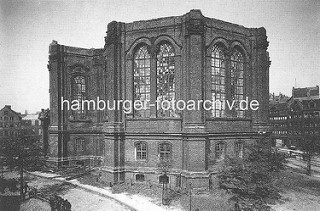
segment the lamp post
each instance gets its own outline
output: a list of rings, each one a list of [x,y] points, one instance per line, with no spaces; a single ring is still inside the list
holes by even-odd
[[[166,171],[164,174],[160,176],[160,181],[163,185],[162,194],[162,204],[164,205],[168,205],[168,198],[167,189],[165,189],[165,185],[168,184],[169,180],[169,178],[166,174]]]
[[[164,184],[163,185],[162,196],[162,204],[164,205],[168,205],[168,202],[167,185],[169,182],[169,177],[166,173],[171,171],[169,170],[172,166],[172,162],[170,158],[168,157],[165,158],[160,158],[158,165],[157,163],[159,171],[163,172],[162,173],[159,178],[160,183]],[[166,184],[166,189],[165,187]]]
[[[189,188],[189,197],[190,195],[189,200],[189,211],[191,211],[192,207],[192,197],[191,199],[192,190],[191,192],[192,186],[191,188],[192,183],[190,181]]]

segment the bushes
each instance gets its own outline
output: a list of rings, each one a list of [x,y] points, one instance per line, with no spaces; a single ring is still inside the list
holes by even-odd
[[[19,180],[17,179],[12,178],[10,179],[5,179],[2,177],[0,177],[0,191],[1,193],[5,193],[5,189],[7,188],[10,190],[8,191],[15,192],[19,190],[19,188],[17,187],[19,184]]]
[[[244,160],[231,158],[227,159],[225,169],[218,175],[220,188],[227,190],[228,192],[232,194],[232,200],[236,202],[236,206],[244,210],[268,210],[271,208],[267,205],[280,199],[281,196],[278,189],[274,185],[273,179],[280,170],[284,169],[284,163],[285,159],[284,156],[273,151],[264,149],[258,146],[253,146],[250,150],[249,155]]]

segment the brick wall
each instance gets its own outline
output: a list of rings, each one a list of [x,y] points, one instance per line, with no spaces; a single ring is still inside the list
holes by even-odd
[[[133,179],[137,173],[144,173],[149,180],[157,181],[158,144],[163,141],[171,142],[173,166],[170,173],[173,182],[180,180],[181,184],[186,185],[190,179],[200,186],[207,183],[210,174],[217,171],[218,164],[209,159],[214,155],[215,144],[223,140],[226,144],[226,151],[230,156],[234,155],[234,143],[240,139],[247,143],[259,138],[258,131],[267,128],[268,118],[269,76],[269,58],[267,50],[268,44],[265,28],[248,28],[203,16],[199,10],[192,10],[181,16],[123,23],[114,21],[108,24],[107,34],[105,38],[105,45],[103,49],[87,49],[64,46],[54,42],[50,45],[49,65],[50,81],[51,133],[56,133],[50,136],[54,154],[59,157],[73,155],[72,147],[75,138],[81,134],[86,139],[87,147],[84,153],[88,155],[93,155],[98,151],[96,147],[103,148],[103,156],[102,169],[105,180],[116,182]],[[246,112],[245,118],[231,118],[231,112],[227,112],[227,118],[211,118],[210,113],[202,109],[195,111],[181,111],[176,118],[158,118],[156,108],[151,108],[150,118],[142,120],[134,117],[134,113],[125,114],[122,110],[110,111],[88,111],[83,119],[74,119],[71,112],[61,111],[60,96],[71,99],[71,80],[76,68],[80,67],[86,77],[87,89],[87,98],[95,100],[97,96],[105,100],[133,100],[133,61],[136,50],[142,45],[147,45],[150,55],[150,99],[152,104],[156,99],[156,57],[159,44],[164,42],[169,44],[174,48],[175,72],[175,92],[176,100],[202,100],[211,99],[211,52],[214,45],[219,43],[224,46],[227,60],[229,60],[233,49],[237,48],[244,56],[244,89],[245,97],[260,101],[259,110]],[[136,141],[145,141],[148,146],[148,157],[146,161],[135,161],[135,145]],[[231,97],[231,90],[226,90],[227,99]],[[230,71],[228,64],[225,71]],[[178,180],[175,174],[180,175]]]

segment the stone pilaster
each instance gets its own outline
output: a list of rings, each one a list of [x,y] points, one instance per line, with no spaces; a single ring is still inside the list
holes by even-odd
[[[192,100],[196,102],[196,110],[185,111],[185,115],[184,128],[186,132],[204,132],[204,112],[202,108],[202,103],[199,111],[197,107],[198,105],[198,100],[202,100],[205,99],[204,94],[204,41],[204,23],[203,16],[199,10],[192,10],[185,16],[185,47],[184,56],[186,72],[186,85],[185,83],[186,91],[186,102]]]
[[[122,41],[122,35],[124,28],[124,23],[112,21],[108,26],[107,36],[105,38],[104,55],[106,60],[105,63],[105,77],[107,81],[105,84],[105,92],[108,100],[113,103],[113,101],[124,100],[123,83],[124,79],[123,64],[123,57],[124,53]],[[122,110],[122,105],[120,105],[119,109],[111,110],[106,109],[108,117],[103,126],[103,130],[106,134],[105,139],[105,155],[104,165],[108,172],[109,176],[113,182],[124,181],[124,174],[121,170],[124,165],[124,143],[123,126],[122,122],[124,118],[124,114]]]
[[[270,64],[269,57],[267,50],[269,44],[267,40],[266,31],[263,27],[261,28],[255,29],[256,34],[255,41],[254,49],[255,57],[255,64],[253,67],[253,73],[254,71],[253,79],[255,82],[252,88],[254,93],[254,97],[258,100],[260,105],[258,112],[253,112],[254,120],[254,129],[258,131],[269,131],[268,124],[268,120],[269,108],[268,104],[269,98],[269,68]]]

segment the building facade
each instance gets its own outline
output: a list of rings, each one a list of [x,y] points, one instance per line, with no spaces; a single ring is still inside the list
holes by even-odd
[[[290,97],[287,96],[280,93],[276,96],[274,93],[269,95],[269,119],[271,127],[272,133],[271,138],[272,136],[273,144],[274,146],[279,147],[287,146],[287,147],[291,146],[288,142],[288,124],[289,106],[288,102],[290,98]]]
[[[25,132],[22,133],[26,136],[31,136],[40,141],[42,139],[42,135],[43,131],[41,125],[41,121],[37,118],[39,117],[39,113],[34,113],[36,114],[24,114],[22,115],[21,130]]]
[[[304,134],[308,134],[312,136],[320,137],[320,106],[319,89],[319,85],[314,87],[310,87],[298,88],[293,87],[292,92],[292,97],[288,98],[286,97],[281,100],[274,101],[270,101],[270,112],[269,116],[270,122],[272,126],[272,137],[274,141],[278,143],[279,146],[285,146],[289,148],[298,145],[297,142]]]
[[[17,137],[20,135],[21,130],[21,125],[22,119],[21,114],[16,112],[13,109],[12,111],[11,105],[5,105],[0,111],[0,134],[1,140]]]
[[[296,143],[302,138],[306,136],[312,136],[317,138],[320,142],[320,105],[319,90],[319,86],[314,86],[316,87],[293,88],[292,93],[292,98],[288,101],[289,105],[288,120],[288,132],[289,136],[290,144],[296,146],[300,144]]]
[[[50,44],[48,69],[50,74],[50,113],[48,161],[55,166],[81,164],[99,167],[104,180],[113,183],[127,181],[141,182],[145,181],[158,182],[163,170],[161,166],[165,164],[170,183],[174,186],[185,186],[190,179],[194,186],[206,186],[210,178],[217,173],[226,156],[243,156],[245,144],[266,138],[268,133],[269,67],[270,63],[267,50],[268,44],[265,28],[249,28],[206,17],[198,10],[192,10],[186,15],[125,23],[114,21],[108,24],[104,47],[100,49],[88,49],[72,47],[59,44],[55,41]],[[238,109],[240,100],[258,100],[259,110],[247,110],[231,109],[224,104],[209,110],[202,108],[177,109],[159,106],[173,100],[183,102],[211,100],[224,102],[234,100]],[[130,109],[133,105],[112,109],[114,100],[118,102],[123,100],[148,102],[143,105],[143,109]],[[95,109],[70,109],[72,100],[82,101],[97,100]],[[96,106],[103,106],[102,100],[109,102],[109,108],[100,109]]]
[[[3,140],[16,139],[20,137],[21,136],[28,136],[33,138],[37,141],[41,141],[42,133],[42,129],[40,124],[40,120],[38,120],[38,114],[22,114],[12,110],[11,105],[5,105],[0,111],[0,139]]]

